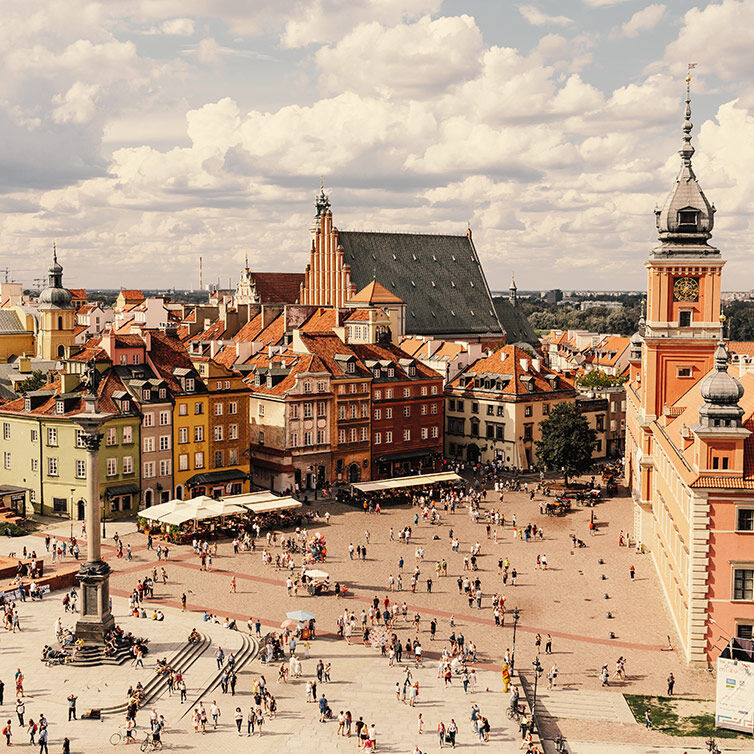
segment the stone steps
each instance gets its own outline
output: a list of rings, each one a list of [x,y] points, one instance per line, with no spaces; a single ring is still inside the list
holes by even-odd
[[[575,691],[554,689],[546,691],[538,690],[535,711],[536,715],[543,718],[563,718],[612,723],[635,723],[634,718],[622,694],[618,692],[602,691]]]

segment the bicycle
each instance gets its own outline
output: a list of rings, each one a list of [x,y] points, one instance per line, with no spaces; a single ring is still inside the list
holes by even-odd
[[[163,746],[161,739],[156,741],[153,738],[152,733],[147,733],[145,738],[140,747],[141,752],[145,752],[149,750],[161,750]]]
[[[120,726],[110,737],[109,742],[114,746],[119,744],[128,738],[126,734],[127,728],[124,726]],[[136,740],[132,738],[132,740]]]

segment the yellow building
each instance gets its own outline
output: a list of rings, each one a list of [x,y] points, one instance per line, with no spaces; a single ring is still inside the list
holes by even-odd
[[[67,350],[75,345],[74,329],[76,324],[75,315],[76,310],[72,303],[72,294],[62,286],[62,268],[57,259],[55,246],[53,246],[53,262],[49,270],[48,286],[40,293],[38,310],[39,314],[39,327],[37,335],[36,351],[38,357],[50,360],[60,359],[67,355]]]

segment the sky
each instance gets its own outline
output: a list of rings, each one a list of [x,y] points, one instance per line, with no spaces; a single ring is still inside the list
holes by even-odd
[[[694,166],[703,189],[717,209],[713,241],[728,259],[722,286],[730,291],[754,288],[751,254],[754,168],[754,1],[738,0],[697,3],[678,0],[236,0],[27,0],[4,5],[0,42],[0,268],[27,284],[45,273],[55,240],[68,287],[198,287],[198,257],[203,257],[206,282],[237,280],[246,253],[254,270],[303,271],[308,257],[314,198],[322,178],[331,199],[335,226],[342,229],[464,234],[468,225],[492,288],[507,288],[513,272],[519,288],[643,289],[647,280],[643,262],[656,241],[653,210],[671,188],[678,171],[686,65],[694,61],[692,88]]]

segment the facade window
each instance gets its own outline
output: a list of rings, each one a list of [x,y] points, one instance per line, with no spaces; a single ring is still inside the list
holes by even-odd
[[[325,383],[326,382],[320,381],[318,382],[317,383],[317,392],[321,392],[319,393],[325,392],[326,388]]]
[[[426,396],[427,394],[427,387],[425,386],[421,386],[420,391],[421,396]]]
[[[451,411],[455,411],[455,400],[453,399],[449,399],[448,402],[448,410]]]
[[[498,440],[504,440],[504,429],[503,425],[498,425],[496,426],[496,430],[495,439]]]
[[[106,473],[108,477],[112,477],[117,475],[117,458],[111,457],[107,459],[106,468]]]
[[[230,402],[229,405],[229,414],[234,415],[238,413],[238,403],[236,402]]]
[[[352,428],[350,429],[349,438],[351,443],[353,443],[357,441],[358,437],[356,428]]]
[[[494,425],[490,423],[486,423],[486,435],[487,439],[493,439],[494,437]]]
[[[602,452],[602,441],[603,440],[599,439],[596,441],[595,452]]]
[[[392,366],[387,369],[387,373],[389,378],[393,378],[395,375],[395,370]]]
[[[155,448],[154,437],[143,437],[143,452],[147,453],[149,452],[153,452]]]
[[[431,436],[434,440],[435,439],[439,438],[439,428],[438,426],[434,426],[432,427],[431,428]]]
[[[214,440],[217,441],[222,441],[223,439],[223,429],[222,425],[219,425],[214,427]]]
[[[491,404],[487,404],[487,408],[486,406],[487,411],[487,415],[493,415],[494,410],[494,406]]]
[[[393,418],[393,412],[392,408],[386,408],[385,411],[385,418],[389,420]]]
[[[403,391],[403,397],[406,398],[410,398],[411,396],[411,392],[410,388],[404,388]]]
[[[36,443],[38,440],[38,433],[36,429],[31,429],[30,435],[30,439],[32,443]]]
[[[54,457],[50,457],[48,460],[48,475],[52,477],[58,477],[58,459]]]
[[[83,430],[77,429],[75,433],[75,446],[78,448],[85,448],[84,439],[84,434]]]
[[[123,459],[123,474],[131,474],[133,471],[133,456],[125,456]]]
[[[403,440],[406,441],[410,441],[411,437],[411,433],[410,429],[404,429],[403,432]]]
[[[464,409],[464,401],[459,399],[456,402],[456,410],[461,413]]]
[[[435,385],[434,384],[431,388],[431,394],[433,395],[437,395],[438,393],[438,387]]]
[[[204,452],[196,452],[194,455],[194,469],[200,469],[204,468]]]
[[[185,386],[186,392],[192,393],[195,389],[195,380],[192,378],[188,378],[185,382]]]
[[[393,398],[393,390],[391,389],[386,389],[385,392],[385,398],[388,399],[388,400]]]
[[[31,461],[31,471],[34,472],[38,472],[39,466],[39,462],[37,458],[32,458]]]
[[[471,412],[475,414],[479,414],[479,404],[476,402],[472,402],[471,407]]]
[[[368,416],[369,407],[368,403],[365,402],[361,404],[360,409],[360,414],[362,418],[367,418]]]
[[[229,465],[233,466],[238,464],[238,449],[229,449]]]
[[[317,404],[317,413],[318,417],[326,417],[326,407],[327,405],[325,401],[319,401]]]
[[[86,479],[86,460],[80,460],[76,460],[76,468],[75,472],[76,478],[81,479]]]
[[[350,418],[355,419],[357,416],[357,404],[351,404],[350,409]]]
[[[304,442],[305,446],[311,446],[313,443],[313,433],[310,431],[308,431],[304,433]]]
[[[298,419],[299,417],[299,405],[297,404],[292,404],[290,408],[291,414],[291,419]]]
[[[338,409],[338,419],[343,421],[346,417],[346,409],[345,405],[341,404]]]
[[[738,623],[736,627],[736,634],[737,638],[744,639],[751,641],[754,637],[754,624],[750,623]]]
[[[479,422],[477,421],[471,421],[470,430],[471,436],[474,437],[479,437]]]
[[[693,373],[691,367],[679,367],[677,370],[677,376],[680,378],[687,378],[692,377]]]
[[[299,444],[298,433],[293,432],[291,436],[291,447],[298,447]]]
[[[230,390],[231,386],[231,385],[230,381],[225,381],[224,386],[225,390]]]
[[[216,390],[222,390],[223,383],[222,382],[222,381],[217,381],[216,384]]]
[[[133,441],[133,429],[131,425],[125,425],[123,428],[123,444],[131,444]]]
[[[529,423],[524,425],[524,441],[531,441],[533,437],[533,424]]]
[[[410,417],[411,413],[411,409],[410,406],[405,406],[404,409],[404,417]]]
[[[159,438],[159,445],[160,451],[165,451],[170,450],[171,446],[170,439],[170,435],[166,435]]]
[[[179,430],[179,443],[184,444],[188,442],[188,427],[180,427]]]
[[[164,400],[166,397],[166,389],[164,388],[160,388],[158,392],[159,398],[160,399]]]
[[[598,431],[602,431],[604,430],[605,422],[604,424],[605,416],[601,414],[596,416],[596,427]]]
[[[223,467],[223,451],[219,450],[214,452],[214,468]]]
[[[151,411],[143,414],[143,427],[148,428],[154,426],[154,415]]]
[[[160,476],[169,476],[171,472],[171,463],[170,459],[160,460]]]
[[[154,478],[155,474],[155,462],[150,461],[143,463],[144,477],[147,478]],[[185,459],[185,467],[183,470],[188,470],[188,455],[181,455],[179,459]]]
[[[421,409],[421,415],[426,415],[427,413],[427,406],[426,404],[422,404]]]
[[[260,445],[264,445],[265,441],[265,436],[264,431],[259,431],[258,436],[258,442]]]
[[[304,418],[311,418],[313,413],[313,405],[311,402],[307,402],[305,403],[304,404],[304,410],[303,412]]]
[[[171,415],[169,411],[161,411],[159,417],[159,422],[160,426],[166,426],[170,425],[171,421]]]
[[[531,405],[527,405],[526,407],[525,405],[524,416],[527,417],[531,417],[533,414],[533,408]]]
[[[184,403],[180,403],[178,406],[178,412],[180,416],[184,416],[188,415],[188,404]]]
[[[380,390],[375,390],[374,395],[374,399],[377,400],[381,400],[382,396],[382,391]]]
[[[754,599],[754,568],[736,568],[734,571],[733,600],[743,600],[750,601]]]
[[[47,445],[54,447],[58,445],[58,439],[57,428],[49,427],[47,430]]]
[[[739,508],[737,511],[737,531],[754,531],[754,508]]]
[[[438,404],[433,403],[431,406],[431,414],[437,414],[438,412]]]
[[[106,435],[106,446],[113,446],[117,444],[117,431],[115,427],[107,429]]]
[[[3,459],[3,463],[4,469],[9,470],[11,469],[11,453],[6,451],[4,454]]]
[[[381,409],[375,409],[374,412],[374,420],[377,421],[381,420]]]
[[[381,432],[376,432],[375,431],[374,436],[373,444],[377,445],[382,443],[382,437]]]
[[[428,428],[424,427],[422,428],[421,429],[421,439],[425,440],[428,439]]]
[[[690,327],[692,320],[692,312],[689,310],[679,312],[679,327]]]
[[[361,441],[368,441],[368,428],[365,426],[361,428]]]
[[[305,380],[304,385],[304,393],[311,393],[312,391],[312,386],[310,382]]]
[[[147,389],[146,388],[143,392],[143,400],[146,401],[150,401],[151,399],[151,390]]]
[[[342,445],[343,444],[345,444],[346,440],[346,433],[344,429],[340,429],[338,432],[338,443]]]
[[[386,444],[391,444],[393,440],[393,435],[392,431],[386,431],[385,436],[385,440]]]
[[[542,407],[542,411],[543,415],[549,415],[550,411],[550,404],[546,403],[544,403]],[[502,407],[498,407],[499,414],[502,415]]]
[[[236,424],[231,424],[233,425],[229,425],[229,438],[230,440],[234,440],[238,439],[238,425]]]
[[[215,402],[214,407],[214,414],[215,416],[219,416],[223,415],[223,404],[220,402]],[[262,405],[261,403],[260,406]]]
[[[320,445],[325,444],[325,434],[323,430],[318,430],[317,433],[317,444]]]
[[[11,435],[10,424],[6,422],[6,423],[3,424],[3,434],[4,440],[10,440]]]
[[[204,405],[205,404],[197,402],[199,403],[194,404],[194,414],[197,415],[201,415],[204,413],[203,409]]]
[[[194,442],[204,442],[204,428],[202,425],[194,426]]]

